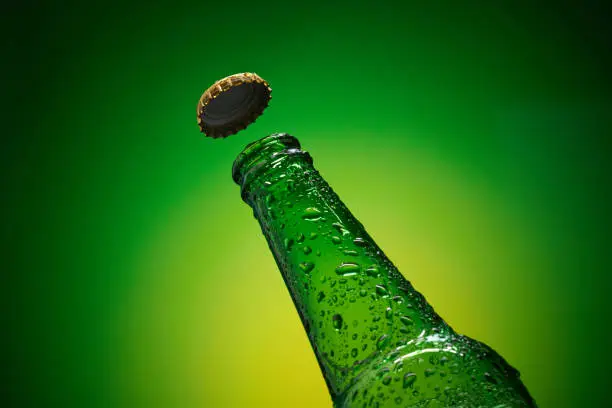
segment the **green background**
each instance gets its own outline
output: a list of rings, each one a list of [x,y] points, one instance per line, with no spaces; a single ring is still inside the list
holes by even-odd
[[[325,2],[269,4],[262,2],[47,2],[24,2],[10,6],[2,16],[4,123],[2,155],[3,257],[4,397],[10,407],[331,407],[331,402],[311,348],[258,225],[230,177],[232,161],[247,143],[277,130],[293,133],[313,156],[317,168],[396,265],[456,330],[489,344],[517,368],[540,407],[603,407],[609,399],[611,178],[610,141],[612,127],[608,20],[601,2],[570,3],[407,1],[403,5]],[[274,97],[266,113],[250,128],[225,140],[206,139],[197,130],[195,108],[201,93],[218,78],[244,71],[256,72],[270,82]]]

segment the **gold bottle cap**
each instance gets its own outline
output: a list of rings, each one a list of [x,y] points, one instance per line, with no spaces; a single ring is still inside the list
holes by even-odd
[[[271,89],[266,81],[255,73],[239,73],[224,78],[216,82],[204,92],[197,105],[197,118],[200,129],[206,136],[214,138],[223,138],[236,133],[255,121],[263,113],[271,98]]]

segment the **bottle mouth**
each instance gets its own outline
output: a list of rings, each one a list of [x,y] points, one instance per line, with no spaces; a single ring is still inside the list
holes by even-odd
[[[253,142],[247,145],[234,161],[232,169],[232,177],[235,183],[244,187],[246,179],[253,174],[259,169],[265,166],[280,153],[305,153],[300,150],[301,146],[298,139],[286,133],[274,133]]]

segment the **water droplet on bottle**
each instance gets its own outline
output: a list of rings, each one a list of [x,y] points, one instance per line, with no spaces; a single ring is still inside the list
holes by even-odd
[[[381,350],[387,343],[389,339],[389,335],[385,334],[378,339],[376,345],[379,350]]]
[[[342,241],[340,237],[336,236],[332,236],[331,239],[332,243],[336,244],[340,244]]]
[[[412,387],[416,380],[416,374],[412,372],[405,374],[403,378],[403,388],[412,388]]]
[[[400,316],[399,320],[405,325],[408,326],[414,325],[412,324],[414,323],[412,319],[406,316]]]
[[[303,262],[299,264],[300,269],[302,269],[305,273],[309,273],[314,267],[315,266],[314,263],[310,262]]]
[[[304,210],[302,217],[302,218],[306,220],[313,221],[317,221],[321,219],[322,217],[321,211],[314,207],[309,207]]]
[[[388,385],[391,383],[392,377],[389,375],[387,375],[383,377],[382,381],[383,385],[387,386]]]
[[[358,352],[357,348],[353,348],[351,351],[351,355],[353,358],[357,356]]]
[[[385,313],[385,315],[387,319],[391,319],[392,317],[392,309],[389,307],[387,307]]]
[[[379,271],[377,266],[375,265],[370,265],[365,271],[368,276],[377,277],[379,276]]]
[[[355,275],[356,274],[360,271],[360,267],[359,264],[353,263],[343,263],[335,269],[336,273],[340,275],[347,276]]]
[[[424,370],[424,373],[425,377],[429,377],[435,374],[436,372],[437,371],[433,368],[428,368]]]
[[[394,400],[397,405],[400,405],[402,402],[403,401],[401,397],[399,397],[399,396],[394,399]]]
[[[317,296],[317,301],[320,303],[325,297],[326,296],[324,292],[322,291],[320,291]]]
[[[384,377],[388,372],[389,374],[390,369],[385,367],[381,369],[377,372],[377,377],[380,378]],[[378,387],[378,389],[381,389],[381,387]]]
[[[284,246],[287,251],[291,251],[292,248],[294,243],[294,240],[290,238],[285,238],[284,241]]]
[[[484,375],[485,380],[493,384],[497,384],[497,380],[488,372],[485,372]]]
[[[349,233],[349,231],[340,223],[333,223],[332,226],[336,228],[342,235],[348,235]]]
[[[359,292],[359,294],[361,297],[365,297],[367,295],[367,291],[365,289],[361,289]]]
[[[340,314],[334,314],[332,318],[333,327],[337,330],[340,330],[342,327],[343,323],[343,319]]]
[[[303,252],[307,255],[311,253],[312,251],[312,249],[308,246],[304,246],[303,248]]]
[[[358,254],[358,252],[354,250],[343,250],[344,254],[351,256],[357,256]]]
[[[309,236],[309,239],[312,240],[316,239],[318,235],[316,232],[311,232]]]
[[[358,246],[363,247],[367,246],[367,242],[362,238],[358,237],[353,240],[354,244]]]
[[[376,293],[380,296],[384,296],[388,295],[387,289],[382,285],[376,285]]]
[[[297,237],[297,242],[301,243],[302,242],[304,241],[305,237],[303,233],[299,233]]]

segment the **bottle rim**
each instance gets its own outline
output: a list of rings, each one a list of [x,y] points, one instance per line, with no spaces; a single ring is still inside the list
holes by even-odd
[[[232,168],[232,179],[239,185],[243,185],[247,173],[256,165],[265,163],[266,159],[272,158],[279,153],[284,152],[300,150],[301,146],[297,138],[286,133],[274,133],[257,140],[249,143],[237,157],[234,162]]]

